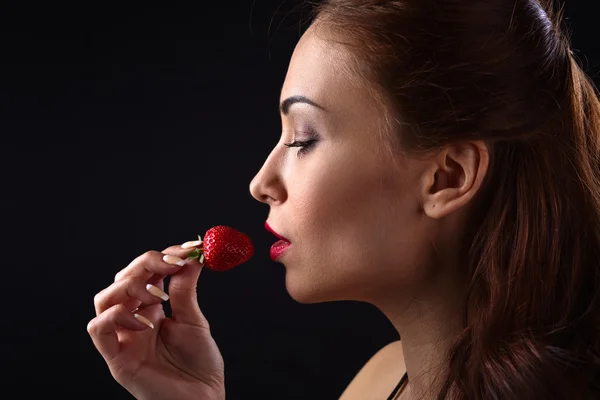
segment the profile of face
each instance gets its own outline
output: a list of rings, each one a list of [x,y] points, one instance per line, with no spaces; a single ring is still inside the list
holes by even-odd
[[[448,152],[441,159],[438,153],[429,156],[391,155],[386,149],[385,136],[376,133],[384,127],[383,112],[368,92],[348,79],[346,66],[353,61],[348,49],[343,45],[327,39],[326,28],[313,24],[300,39],[293,54],[281,93],[282,109],[282,133],[280,139],[251,183],[250,190],[254,198],[271,206],[268,221],[274,230],[291,241],[292,245],[276,260],[285,266],[287,291],[297,302],[308,303],[342,300],[376,301],[386,296],[411,295],[432,272],[430,255],[444,229],[439,225],[442,217],[452,211],[452,205],[443,190],[434,190],[447,164]],[[459,191],[464,200],[453,205],[459,208],[467,198],[464,187],[471,185],[470,178],[463,176],[454,184],[448,179],[445,185]],[[284,146],[294,141],[309,141],[306,148]],[[457,151],[455,159],[470,157]]]

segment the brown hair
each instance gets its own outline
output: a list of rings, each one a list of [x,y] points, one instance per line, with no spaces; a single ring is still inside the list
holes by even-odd
[[[448,357],[448,375],[443,377],[439,398],[477,399],[599,398],[600,390],[600,104],[593,85],[573,57],[560,13],[554,12],[550,0],[542,4],[535,0],[408,0],[388,1],[366,0],[328,0],[317,5],[314,14],[347,41],[357,62],[356,67],[392,107],[394,140],[407,150],[436,149],[453,141],[480,139],[489,144],[491,164],[465,237],[464,262],[469,282],[463,329]]]

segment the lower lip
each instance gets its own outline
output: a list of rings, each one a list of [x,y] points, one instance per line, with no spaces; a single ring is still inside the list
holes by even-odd
[[[279,240],[279,241],[273,244],[270,250],[270,254],[272,261],[276,261],[279,256],[291,245],[291,243],[284,240]]]

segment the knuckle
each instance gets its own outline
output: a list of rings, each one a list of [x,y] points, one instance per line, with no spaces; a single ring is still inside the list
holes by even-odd
[[[150,251],[147,251],[140,256],[140,261],[146,263],[146,262],[150,262],[155,259],[158,253],[159,252],[152,250],[148,250]]]
[[[91,320],[88,323],[86,328],[88,333],[90,336],[94,336],[97,330],[97,319],[95,318]]]
[[[109,308],[105,311],[102,314],[102,318],[108,321],[114,321],[116,316],[118,313],[121,305],[117,304]]]
[[[152,256],[151,251],[147,251],[147,252],[141,254],[134,259],[130,264],[128,268],[133,268],[138,269],[142,265],[147,263],[151,260]]]
[[[133,277],[131,276],[127,276],[123,278],[119,284],[124,287],[128,287],[132,285],[138,281]]]
[[[138,298],[143,293],[140,289],[142,282],[136,279],[129,277],[124,281],[123,286],[125,293],[128,298]]]
[[[123,297],[122,292],[129,297],[131,292],[129,288],[131,285],[132,278],[128,277],[125,277],[102,291],[98,293],[94,296],[94,304],[98,314],[105,311],[111,307]]]
[[[181,253],[183,249],[182,250],[181,245],[173,245],[166,248],[162,251],[162,253],[167,254],[174,254]],[[187,249],[187,251],[190,251],[194,249],[192,249]]]
[[[97,293],[94,297],[94,305],[97,306],[101,304],[104,297],[104,290],[102,291]]]
[[[122,304],[118,304],[114,306],[111,311],[111,318],[114,319],[120,314],[129,313],[130,311]]]
[[[147,264],[152,263],[156,256],[156,251],[151,250],[145,252],[138,256],[125,268],[124,268],[115,274],[114,281],[116,282],[123,279],[125,276],[125,274],[129,275],[128,271],[129,272],[133,272],[133,271],[143,267],[143,265]]]

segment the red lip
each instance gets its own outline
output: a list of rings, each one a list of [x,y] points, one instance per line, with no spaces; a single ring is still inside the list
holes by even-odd
[[[282,240],[284,240],[291,243],[292,242],[288,239],[280,235],[276,232],[269,226],[268,222],[265,222],[265,229],[272,233],[273,234],[278,238]]]

